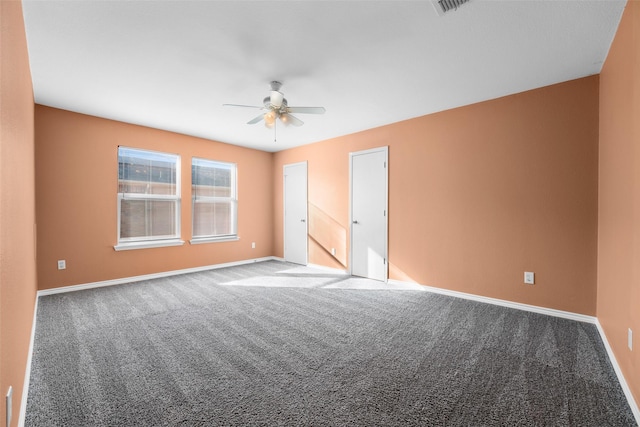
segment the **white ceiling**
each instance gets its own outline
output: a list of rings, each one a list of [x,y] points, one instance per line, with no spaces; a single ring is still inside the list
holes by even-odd
[[[39,104],[268,151],[277,151],[493,98],[599,73],[612,41],[626,2],[622,0],[472,0],[456,11],[439,16],[430,0],[399,1],[210,1],[24,0],[23,5],[35,100]],[[222,107],[223,102],[261,106],[271,80],[280,80],[290,106],[325,106],[325,115],[296,115],[306,123],[301,127],[278,127],[277,143],[272,132],[262,124],[246,125],[258,110]]]

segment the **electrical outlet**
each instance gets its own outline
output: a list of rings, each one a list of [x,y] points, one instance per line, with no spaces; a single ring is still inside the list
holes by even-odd
[[[6,426],[10,426],[11,424],[12,412],[12,386],[9,386],[9,388],[6,397]]]
[[[335,248],[331,248],[331,253],[334,257],[336,254],[336,250]]]
[[[534,272],[525,272],[524,275],[524,283],[527,284],[534,284]]]
[[[57,262],[58,270],[62,270],[66,269],[66,260],[58,260]]]
[[[256,247],[256,243],[254,242],[253,241],[251,245],[252,249],[255,249]]]
[[[631,352],[633,349],[633,332],[631,328],[629,328],[628,331],[628,347]]]

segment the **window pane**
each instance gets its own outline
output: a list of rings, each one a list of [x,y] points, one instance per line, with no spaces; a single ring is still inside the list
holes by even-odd
[[[194,192],[197,196],[208,197],[234,197],[232,195],[234,188],[232,168],[235,169],[235,165],[227,164],[223,164],[215,162],[194,159],[192,166],[192,183]]]
[[[198,202],[194,203],[193,222],[193,236],[200,236],[232,235],[236,234],[235,225],[235,211],[234,207],[235,203],[230,201],[224,201],[222,202]]]
[[[121,210],[120,239],[147,237],[172,237],[176,235],[176,207],[177,201],[153,200],[131,200],[123,199],[121,202]]]
[[[177,155],[173,155],[119,147],[118,155],[119,163],[119,193],[152,194],[176,195],[177,187]]]

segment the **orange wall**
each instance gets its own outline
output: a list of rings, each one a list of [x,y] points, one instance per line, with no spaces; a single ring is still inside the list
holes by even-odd
[[[635,398],[636,402],[640,402],[640,83],[640,1],[629,1],[601,74],[600,97],[600,146],[599,201],[598,278],[597,315]],[[634,348],[631,352],[627,346],[627,328],[634,330]]]
[[[38,235],[38,287],[44,289],[236,261],[272,255],[272,154],[177,134],[36,105],[35,109],[36,173]],[[116,252],[113,247],[117,239],[117,149],[119,145],[179,154],[182,162],[182,239],[187,242],[182,246],[122,251]],[[238,163],[238,227],[239,241],[191,245],[188,241],[191,237],[191,156]],[[66,259],[67,270],[57,270],[57,260]],[[256,242],[256,249],[251,249],[251,242]]]
[[[594,76],[422,117],[318,143],[276,153],[274,167],[274,248],[276,256],[283,256],[282,226],[282,168],[284,164],[308,160],[308,203],[325,213],[349,233],[349,152],[389,145],[389,253],[390,277],[458,291],[595,316],[596,298],[598,140],[598,77]],[[310,263],[342,268],[340,262],[315,241],[309,240]],[[523,271],[536,272],[536,285],[529,286],[523,284]]]
[[[17,1],[4,1],[0,2],[0,192],[0,401],[0,418],[3,426],[5,418],[5,397],[9,387],[13,386],[12,425],[17,426],[23,389],[36,294],[35,237],[35,212],[33,95],[21,3]]]

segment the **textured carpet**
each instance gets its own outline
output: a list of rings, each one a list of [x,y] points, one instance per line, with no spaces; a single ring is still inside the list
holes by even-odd
[[[632,426],[636,425],[594,325],[413,290],[379,289],[382,284],[277,262],[266,262],[123,285],[40,297],[26,419],[26,426],[486,426]]]

